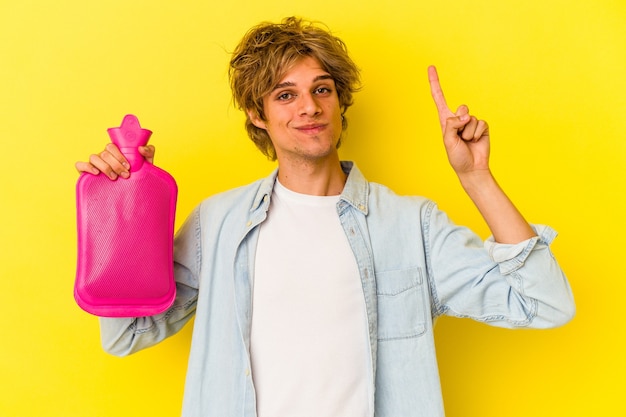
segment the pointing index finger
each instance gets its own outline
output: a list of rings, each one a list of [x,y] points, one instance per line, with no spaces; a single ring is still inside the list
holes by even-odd
[[[437,71],[435,66],[428,66],[428,75],[430,86],[432,96],[438,111],[440,117],[447,117],[446,113],[451,113],[451,112],[446,102],[443,92],[441,88]]]

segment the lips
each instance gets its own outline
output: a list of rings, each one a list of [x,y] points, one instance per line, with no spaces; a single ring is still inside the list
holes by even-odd
[[[321,124],[317,123],[315,124],[309,124],[296,127],[297,130],[302,132],[305,133],[309,133],[311,134],[318,133],[325,129],[326,125],[327,124]]]

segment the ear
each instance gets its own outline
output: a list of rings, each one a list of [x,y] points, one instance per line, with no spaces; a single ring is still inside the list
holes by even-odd
[[[267,127],[265,122],[257,115],[255,111],[251,110],[247,110],[246,112],[251,122],[257,127],[261,129],[267,130]]]

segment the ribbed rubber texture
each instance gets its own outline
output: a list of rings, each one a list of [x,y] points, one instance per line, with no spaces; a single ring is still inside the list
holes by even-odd
[[[76,299],[80,307],[91,313],[102,316],[129,317],[157,314],[168,308],[175,296],[175,286],[173,278],[173,228],[176,193],[176,187],[168,173],[146,163],[141,171],[133,173],[129,179],[110,180],[103,175],[93,176],[84,173],[77,186],[78,244],[78,263],[75,290]]]

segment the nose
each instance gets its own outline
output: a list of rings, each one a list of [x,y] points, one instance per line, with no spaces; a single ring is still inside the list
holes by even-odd
[[[299,96],[300,100],[299,101],[299,114],[302,116],[310,116],[310,117],[319,115],[321,112],[321,107],[318,102],[316,98],[313,94],[309,93],[304,93]]]

